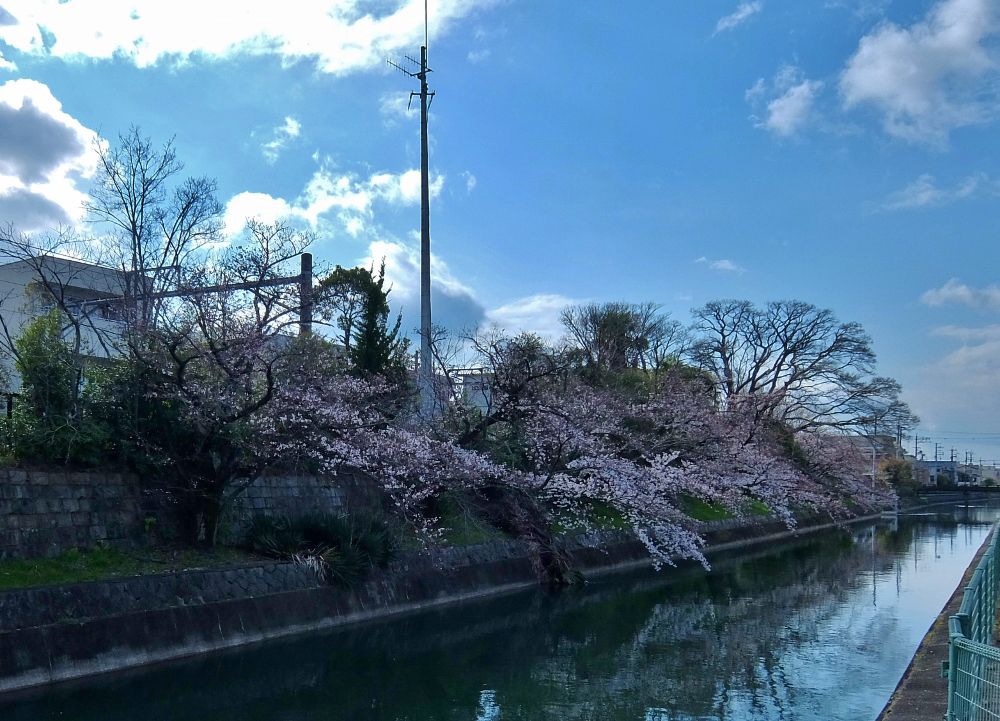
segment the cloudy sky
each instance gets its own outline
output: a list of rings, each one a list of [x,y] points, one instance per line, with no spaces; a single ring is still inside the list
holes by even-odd
[[[436,319],[457,328],[486,322],[556,334],[560,308],[580,300],[654,300],[685,322],[692,307],[716,298],[805,299],[863,324],[873,336],[884,370],[904,382],[907,398],[924,420],[922,435],[988,459],[1000,459],[1000,251],[997,239],[1000,183],[1000,0],[630,0],[624,3],[544,0],[431,0],[433,233]],[[421,0],[215,0],[0,0],[0,217],[30,231],[82,222],[80,205],[94,171],[93,136],[113,137],[134,123],[156,140],[174,139],[189,173],[217,177],[228,227],[237,230],[248,216],[288,219],[317,231],[317,259],[344,264],[384,258],[409,324],[414,325],[419,185],[418,119],[406,106],[412,82],[385,66],[385,58],[417,53],[424,32]]]

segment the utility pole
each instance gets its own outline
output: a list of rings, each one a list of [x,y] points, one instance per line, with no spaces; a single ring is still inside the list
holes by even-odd
[[[425,42],[420,51],[420,61],[405,55],[405,60],[418,69],[411,70],[392,60],[386,61],[390,66],[408,76],[420,80],[420,92],[411,92],[410,98],[419,97],[421,112],[420,125],[421,147],[421,313],[420,335],[421,339],[418,378],[421,414],[427,418],[434,412],[435,402],[431,344],[431,290],[430,215],[428,125],[428,110],[435,94],[428,89],[427,76],[431,70],[427,64],[427,5],[425,0]]]
[[[157,292],[139,296],[142,300],[153,300],[166,298],[229,292],[239,290],[257,291],[264,288],[294,285],[298,285],[299,305],[297,309],[299,316],[299,336],[308,336],[312,333],[313,313],[313,259],[311,253],[303,251],[300,255],[300,271],[298,275],[265,279],[238,283],[226,283],[210,286],[191,287],[183,286],[174,290]]]
[[[935,448],[934,455],[934,461],[937,462],[939,461],[939,454],[940,444],[937,442],[934,443]]]
[[[876,419],[873,425],[872,448],[871,466],[872,486],[874,489],[876,482],[876,457],[877,435],[878,423]]]
[[[428,113],[429,99],[427,76],[427,48],[425,44],[421,49],[421,60],[419,77],[420,83],[421,123],[421,369],[421,405],[425,417],[433,412],[434,406],[431,348],[431,314],[430,235],[429,182]]]
[[[300,306],[299,311],[299,329],[301,337],[311,335],[313,318],[313,298],[312,287],[313,277],[312,254],[304,251],[300,257],[300,274],[298,280],[298,286]]]

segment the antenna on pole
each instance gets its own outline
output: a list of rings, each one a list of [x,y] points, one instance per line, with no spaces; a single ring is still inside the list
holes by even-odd
[[[428,109],[435,94],[428,89],[427,76],[431,70],[427,64],[428,25],[427,20],[427,0],[425,0],[425,44],[421,47],[419,61],[407,55],[398,61],[387,60],[388,65],[408,76],[420,80],[420,91],[410,93],[410,103],[415,96],[420,98],[421,176],[421,283],[420,366],[418,372],[418,385],[420,396],[420,411],[422,416],[429,417],[433,414],[436,406],[432,363],[431,338],[430,213],[428,127]]]

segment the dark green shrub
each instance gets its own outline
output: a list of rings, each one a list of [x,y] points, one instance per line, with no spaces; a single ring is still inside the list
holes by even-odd
[[[247,546],[252,550],[263,555],[273,557],[288,557],[303,550],[304,546],[302,536],[287,518],[256,515],[252,520],[247,535]]]
[[[103,392],[102,384],[103,374],[98,366],[85,366],[83,359],[63,337],[63,319],[58,311],[54,310],[26,324],[14,344],[16,355],[15,365],[21,379],[20,395],[14,405],[12,417],[5,423],[13,453],[17,459],[32,462],[93,466],[102,463],[110,438],[109,427],[93,412]]]
[[[362,579],[372,567],[388,565],[396,553],[396,545],[386,524],[373,516],[360,514],[353,515],[312,514],[293,520],[284,517],[254,516],[248,531],[246,545],[257,553],[275,558],[290,559],[310,566],[328,581],[349,587]]]

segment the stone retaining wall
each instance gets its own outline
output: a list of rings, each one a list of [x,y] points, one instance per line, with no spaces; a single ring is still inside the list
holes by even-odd
[[[53,555],[71,548],[88,547],[99,544],[120,545],[132,544],[141,539],[144,529],[142,496],[135,478],[123,473],[66,473],[12,469],[0,469],[0,557],[32,557]]]
[[[383,571],[374,572],[359,588],[347,590],[321,583],[308,569],[290,564],[263,564],[232,569],[176,573],[0,593],[0,692],[131,667],[325,627],[533,586],[539,583],[529,550],[519,542],[502,541],[474,546],[445,548],[408,554]],[[593,535],[579,540],[570,552],[582,569],[649,562],[645,551],[638,542],[609,542],[621,537]]]
[[[124,615],[140,612],[153,612],[175,607],[223,603],[232,600],[314,588],[324,585],[309,568],[289,563],[265,563],[221,570],[189,571],[131,577],[112,580],[0,592],[0,633],[20,629],[70,623],[78,624],[107,615]]]
[[[14,469],[0,469],[0,558],[30,558],[55,555],[74,548],[89,548],[95,546],[134,547],[156,539],[169,539],[178,535],[176,515],[164,494],[146,486],[135,475],[118,472],[66,472]],[[227,540],[239,541],[254,514],[298,516],[314,513],[339,513],[364,493],[364,479],[350,474],[330,479],[299,475],[271,474],[258,479],[233,501],[223,520]]]
[[[307,569],[289,564],[263,564],[225,570],[187,572],[0,593],[0,692],[9,691],[157,662],[304,632],[532,587],[539,583],[531,552],[524,544],[512,540],[469,546],[444,548],[407,554],[383,571],[376,571],[359,588],[347,590],[320,583]],[[568,548],[576,567],[590,574],[650,563],[645,547],[621,533],[594,533],[579,537]],[[830,526],[826,523],[773,535],[773,522],[753,522],[740,530],[721,522],[711,541],[715,548],[731,549],[798,536]]]
[[[327,514],[340,514],[353,507],[367,503],[366,495],[371,488],[364,477],[349,471],[345,471],[332,478],[304,475],[268,474],[258,479],[233,500],[223,517],[220,538],[223,543],[238,543],[242,541],[255,515],[278,516],[293,518],[316,513]]]

